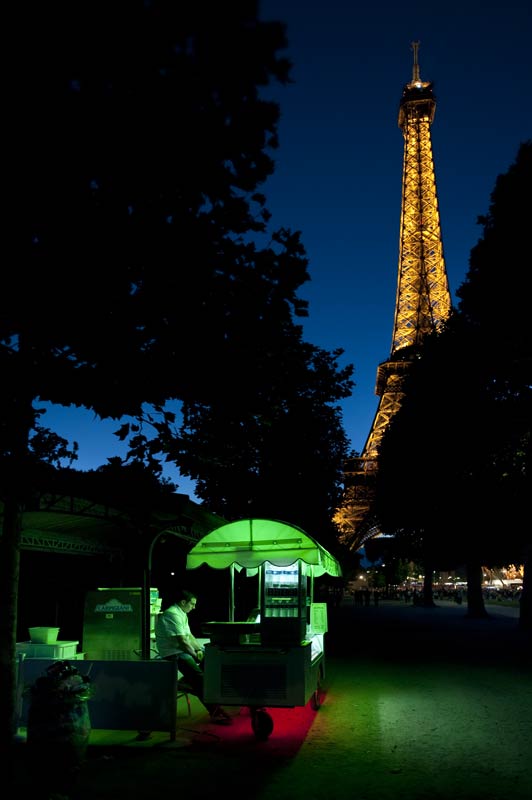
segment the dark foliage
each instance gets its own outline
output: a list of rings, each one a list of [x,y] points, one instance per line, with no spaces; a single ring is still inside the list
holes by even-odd
[[[304,303],[295,296],[298,286],[309,277],[300,251],[257,252],[248,235],[264,231],[268,216],[257,188],[274,170],[270,150],[277,145],[278,105],[260,99],[259,87],[274,79],[288,81],[289,63],[275,53],[286,44],[280,23],[259,23],[253,18],[254,2],[226,6],[165,2],[91,2],[22,5],[25,16],[19,61],[13,89],[16,102],[12,115],[17,167],[7,247],[14,256],[0,300],[1,340],[14,346],[2,351],[2,372],[30,397],[91,406],[104,417],[136,413],[143,402],[198,394],[216,381],[225,350],[225,320],[231,319],[247,299],[253,300],[250,319],[269,311],[304,313]]]

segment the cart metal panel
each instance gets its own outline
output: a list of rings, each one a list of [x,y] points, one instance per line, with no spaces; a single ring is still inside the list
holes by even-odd
[[[226,705],[235,705],[285,707],[305,706],[314,693],[320,678],[320,666],[322,678],[324,670],[323,651],[312,660],[312,650],[310,641],[300,646],[286,649],[249,646],[235,647],[224,647],[217,645],[206,645],[204,684],[204,694],[206,702]]]

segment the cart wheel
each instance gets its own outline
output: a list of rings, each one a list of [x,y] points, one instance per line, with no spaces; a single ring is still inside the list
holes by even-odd
[[[324,694],[322,685],[323,679],[323,673],[320,665],[317,681],[317,685],[315,690],[311,697],[311,706],[314,710],[318,710],[322,704]]]
[[[263,709],[260,709],[252,711],[252,718],[251,722],[253,731],[257,739],[261,741],[266,741],[274,729],[273,720],[269,713]]]

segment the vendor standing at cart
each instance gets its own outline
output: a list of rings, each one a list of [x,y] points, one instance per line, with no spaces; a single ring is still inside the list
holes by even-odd
[[[175,661],[178,669],[182,674],[184,680],[191,688],[191,693],[197,696],[209,712],[212,721],[218,724],[231,724],[231,717],[218,705],[208,704],[203,701],[203,672],[202,663],[204,656],[204,648],[192,634],[189,623],[188,614],[196,607],[197,597],[194,593],[186,589],[181,589],[171,595],[165,606],[158,615],[155,621],[155,634],[157,649],[160,657],[165,660]]]

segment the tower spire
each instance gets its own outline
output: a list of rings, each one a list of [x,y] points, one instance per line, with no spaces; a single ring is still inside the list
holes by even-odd
[[[402,192],[397,289],[391,351],[389,358],[378,366],[375,393],[381,398],[372,426],[361,454],[346,466],[344,500],[333,519],[340,532],[340,540],[356,550],[368,539],[381,534],[380,525],[374,513],[375,482],[380,444],[385,431],[404,399],[404,379],[426,335],[438,329],[448,317],[451,309],[451,301],[443,253],[430,130],[436,105],[431,82],[421,81],[418,60],[419,42],[411,42],[414,54],[413,81],[404,86],[399,108],[398,123],[404,138]]]
[[[420,70],[418,60],[418,53],[420,41],[415,41],[411,43],[411,47],[414,55],[413,66],[412,83],[421,83],[420,74]]]

